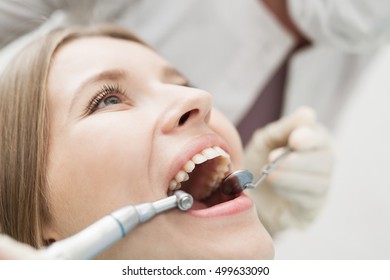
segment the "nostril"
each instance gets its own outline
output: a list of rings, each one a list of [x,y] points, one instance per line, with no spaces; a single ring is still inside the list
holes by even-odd
[[[189,111],[182,115],[180,119],[179,118],[178,126],[182,126],[190,117],[192,113],[193,115],[197,110],[198,109]]]
[[[178,125],[181,126],[187,121],[190,115],[190,111],[188,112],[183,115],[182,116],[179,120]]]

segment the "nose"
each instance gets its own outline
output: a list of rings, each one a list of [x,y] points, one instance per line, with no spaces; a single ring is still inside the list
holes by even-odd
[[[181,87],[178,89],[173,90],[166,94],[167,108],[163,115],[161,123],[161,130],[164,134],[185,126],[206,124],[209,122],[211,109],[212,108],[211,95],[203,90],[185,87]]]

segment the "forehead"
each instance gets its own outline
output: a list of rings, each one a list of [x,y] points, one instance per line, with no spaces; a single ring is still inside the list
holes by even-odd
[[[92,37],[83,37],[72,40],[66,43],[58,49],[52,61],[52,69],[57,67],[78,69],[82,71],[88,69],[94,68],[98,70],[109,66],[112,67],[114,62],[117,67],[123,66],[127,67],[136,66],[149,66],[152,68],[167,63],[153,51],[149,48],[137,42],[128,40],[101,36],[94,36]]]
[[[87,36],[75,38],[65,42],[56,52],[56,57],[62,57],[68,55],[74,55],[78,54],[83,53],[88,50],[88,54],[93,55],[98,52],[99,53],[112,52],[112,50],[118,51],[118,52],[122,51],[126,52],[130,50],[140,52],[147,52],[151,55],[152,54],[156,55],[150,48],[136,41],[118,38],[101,35],[94,36]]]
[[[113,68],[123,69],[132,74],[132,78],[142,81],[147,77],[156,73],[168,63],[149,48],[137,42],[122,39],[100,36],[93,37],[83,37],[72,40],[66,43],[58,49],[52,60],[49,73],[48,82],[49,91],[57,92],[62,91],[73,91],[88,78],[97,74]]]

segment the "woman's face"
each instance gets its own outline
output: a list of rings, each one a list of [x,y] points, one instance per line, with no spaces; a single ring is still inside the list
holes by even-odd
[[[240,167],[241,144],[234,128],[221,114],[211,109],[211,95],[204,91],[188,87],[185,79],[160,57],[147,47],[132,41],[97,36],[77,39],[66,44],[58,50],[52,62],[48,82],[50,130],[48,175],[49,186],[48,197],[53,216],[52,221],[44,227],[44,238],[59,240],[74,234],[83,229],[105,215],[126,205],[153,201],[169,196],[181,181],[182,189],[192,194],[196,201],[194,209],[186,213],[176,209],[165,212],[139,227],[101,256],[105,258],[136,259],[182,259],[273,258],[272,241],[257,217],[254,206],[245,194],[229,202],[214,189],[227,170],[233,170]],[[188,173],[191,180],[185,182]]]

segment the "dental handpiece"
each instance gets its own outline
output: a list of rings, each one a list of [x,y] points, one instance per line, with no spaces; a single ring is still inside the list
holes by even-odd
[[[126,206],[104,217],[80,232],[66,239],[54,243],[50,246],[41,250],[44,258],[57,259],[92,259],[107,249],[120,240],[140,224],[145,222],[160,213],[176,207],[183,211],[189,210],[193,204],[193,199],[191,195],[182,191],[176,191],[173,195],[163,199],[154,202],[135,205]]]
[[[285,158],[292,150],[287,147],[284,152],[273,161],[268,164],[264,167],[262,172],[257,180],[253,185],[253,177],[252,173],[247,170],[237,170],[225,177],[221,184],[221,192],[226,195],[232,196],[240,193],[246,189],[253,189],[257,187],[261,184],[274,168],[276,168],[283,158]]]

